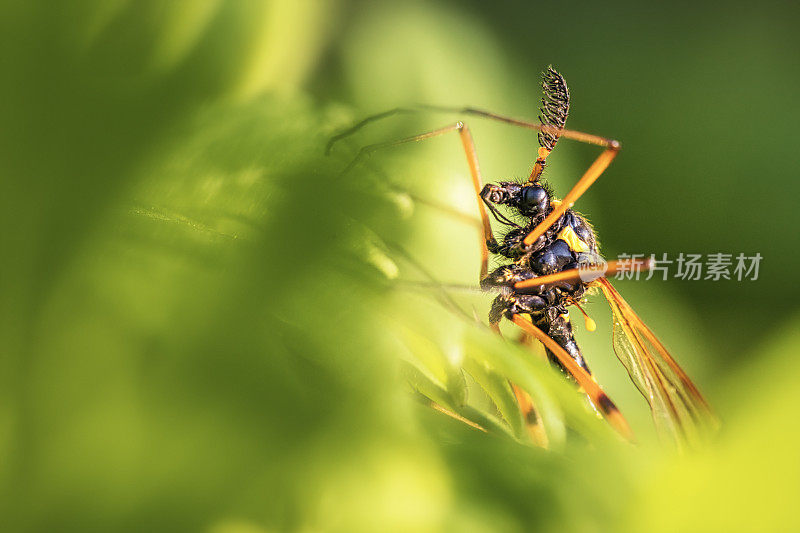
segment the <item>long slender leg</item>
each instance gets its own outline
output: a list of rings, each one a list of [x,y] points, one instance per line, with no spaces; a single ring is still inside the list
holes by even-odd
[[[629,272],[635,269],[643,272],[652,268],[653,262],[651,258],[639,260],[631,260],[611,261],[604,265],[600,265],[596,267],[578,268],[565,270],[552,274],[537,277],[526,280],[520,281],[514,284],[514,289],[522,289],[534,287],[542,287],[562,282],[571,283],[582,281],[588,283],[598,278],[610,276],[618,272]]]
[[[572,375],[583,390],[589,397],[593,404],[604,416],[609,422],[626,440],[633,441],[633,435],[628,423],[615,405],[592,377],[572,359],[566,351],[540,329],[534,325],[522,315],[513,315],[512,320],[516,325],[541,342],[553,353],[568,372]]]
[[[355,166],[364,157],[377,150],[420,141],[440,136],[450,132],[458,131],[467,160],[478,206],[483,230],[480,244],[481,250],[481,261],[480,280],[488,274],[488,262],[489,254],[486,242],[495,240],[486,208],[480,195],[483,186],[477,154],[473,139],[468,127],[462,122],[457,122],[451,125],[427,132],[393,141],[373,144],[362,147],[353,160],[345,169],[345,173]]]
[[[544,448],[548,448],[549,440],[542,424],[541,417],[530,396],[526,391],[509,380],[508,382],[514,394],[525,424],[532,441],[538,446]],[[494,323],[490,323],[490,327],[498,336],[503,337],[499,325],[499,321]],[[518,343],[524,345],[530,345],[529,337],[524,331]]]
[[[509,381],[523,417],[529,436],[536,445],[542,448],[548,448],[549,440],[542,424],[541,417],[530,396],[526,391]]]
[[[328,152],[335,142],[354,133],[370,123],[402,113],[410,113],[428,111],[474,115],[516,126],[603,147],[605,148],[555,210],[529,233],[523,241],[525,245],[530,246],[565,213],[609,166],[621,148],[620,143],[615,140],[587,133],[539,124],[469,107],[464,108],[426,105],[419,105],[407,108],[398,108],[368,117],[347,130],[332,138],[327,147]],[[540,150],[539,155],[530,179],[536,181],[543,168],[544,161],[549,152]]]
[[[557,128],[510,117],[471,107],[452,107],[421,104],[409,107],[397,108],[369,116],[359,122],[353,126],[341,132],[330,139],[326,148],[326,153],[330,152],[334,144],[340,140],[349,136],[371,123],[400,114],[431,112],[459,114],[476,116],[539,132],[549,133],[577,141],[604,147],[615,145],[619,146],[618,142],[601,136],[573,130]]]
[[[620,149],[620,144],[616,141],[610,141],[606,148],[597,158],[587,170],[581,178],[563,199],[559,205],[540,223],[527,235],[523,241],[525,245],[530,246],[554,224],[566,211],[572,207],[577,200],[594,182],[605,170],[610,164],[616,156]]]
[[[370,123],[402,113],[413,113],[423,111],[412,108],[396,108],[369,116],[359,122],[335,135],[330,138],[326,146],[325,152],[326,156],[330,153],[334,145],[340,140],[354,134],[361,129]]]
[[[549,440],[547,435],[541,422],[541,417],[530,395],[524,390],[513,383],[510,383],[524,417],[529,433],[534,442],[543,448],[547,448],[549,444]],[[523,331],[518,341],[520,345],[526,346],[533,349],[532,343],[533,339],[530,335]]]
[[[581,268],[568,269],[552,274],[537,277],[517,282],[512,285],[515,290],[520,290],[534,288],[538,289],[559,283],[574,283],[579,281],[590,283],[597,279],[607,277],[620,272],[629,272],[633,270],[646,271],[652,268],[654,260],[648,258],[640,260],[634,260],[630,259],[617,261],[611,261],[603,265]],[[478,286],[446,283],[435,281],[422,282],[398,280],[397,283],[412,288],[427,290],[434,288],[442,290],[485,294],[484,290]],[[498,330],[495,324],[492,328]]]
[[[454,412],[439,404],[432,400],[428,400],[430,401],[430,407],[467,425],[488,434],[488,431],[477,423],[459,414]]]
[[[505,123],[510,125],[545,133],[549,133],[581,142],[605,147],[617,142],[597,135],[568,129],[561,129],[554,127],[506,116],[483,110],[470,107],[461,108],[442,106],[423,105],[418,107],[422,110],[472,115]]]

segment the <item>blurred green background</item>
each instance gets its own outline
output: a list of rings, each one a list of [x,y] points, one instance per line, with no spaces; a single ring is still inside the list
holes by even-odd
[[[798,8],[788,3],[707,5],[679,1],[663,5],[550,2],[182,1],[78,0],[67,3],[6,1],[0,4],[0,252],[0,520],[3,531],[205,531],[225,533],[287,531],[675,531],[788,530],[800,526],[793,506],[800,492],[798,353],[800,349],[798,298],[797,164]],[[573,96],[569,127],[620,139],[622,154],[578,205],[596,226],[607,257],[622,253],[762,253],[758,281],[620,281],[620,290],[690,372],[720,414],[722,429],[708,448],[681,456],[656,443],[646,408],[611,351],[609,311],[601,300],[588,305],[599,331],[577,333],[591,366],[640,436],[636,447],[620,442],[567,383],[529,352],[494,336],[473,317],[485,317],[489,296],[441,291],[437,282],[475,285],[479,268],[474,206],[459,141],[452,136],[377,154],[346,177],[339,174],[359,146],[450,124],[457,116],[401,116],[370,127],[323,156],[329,136],[366,114],[416,102],[475,106],[526,118],[537,116],[540,71],[551,62],[565,75]],[[536,154],[535,134],[469,119],[487,181],[525,176]],[[504,382],[507,377],[527,388],[541,407],[551,449],[530,446]],[[547,178],[562,196],[596,154],[596,148],[562,142],[551,158]],[[494,428],[486,435],[426,407],[422,394]],[[430,205],[429,201],[458,211],[467,221]]]

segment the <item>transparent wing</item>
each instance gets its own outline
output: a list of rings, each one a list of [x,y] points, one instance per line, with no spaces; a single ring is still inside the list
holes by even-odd
[[[609,303],[613,314],[613,344],[616,355],[626,368],[632,381],[648,402],[657,428],[660,434],[674,439],[678,444],[696,442],[707,429],[716,425],[716,420],[709,406],[697,388],[661,343],[606,278],[599,278],[597,282]]]

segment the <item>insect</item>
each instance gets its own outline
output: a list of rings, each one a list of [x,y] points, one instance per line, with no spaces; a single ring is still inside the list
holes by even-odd
[[[462,121],[434,130],[394,141],[369,145],[361,149],[348,169],[369,153],[382,148],[428,139],[449,133],[458,133],[464,149],[479,209],[483,234],[481,252],[480,285],[482,289],[498,292],[489,312],[489,323],[499,333],[498,323],[505,318],[523,330],[524,334],[542,343],[551,362],[575,381],[588,396],[594,406],[620,434],[631,440],[632,433],[623,415],[594,379],[584,356],[574,337],[568,309],[579,306],[592,289],[599,289],[611,306],[613,322],[613,348],[635,385],[647,401],[658,430],[681,441],[692,439],[696,431],[714,418],[709,406],[697,388],[657,338],[605,276],[627,266],[621,262],[605,263],[599,251],[594,230],[585,218],[572,209],[575,203],[615,159],[621,147],[618,141],[591,134],[565,129],[570,107],[570,93],[564,77],[551,66],[543,74],[543,95],[538,123],[520,120],[473,108],[453,108],[437,106],[419,106],[395,109],[368,117],[330,140],[328,150],[338,140],[357,131],[371,122],[401,113],[433,111],[475,116],[537,131],[539,150],[531,172],[526,182],[503,181],[483,184],[474,141],[468,126]],[[566,195],[560,201],[542,178],[549,156],[561,138],[569,139],[598,146],[604,149]],[[495,237],[489,215],[509,229],[500,240]],[[500,257],[505,263],[489,273],[488,266],[490,253]],[[518,395],[523,410],[525,401]]]

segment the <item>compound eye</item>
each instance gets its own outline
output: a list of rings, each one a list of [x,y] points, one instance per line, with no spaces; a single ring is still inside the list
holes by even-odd
[[[527,212],[540,212],[545,211],[549,202],[546,191],[541,187],[533,185],[524,187],[523,188],[520,195],[520,209]]]

